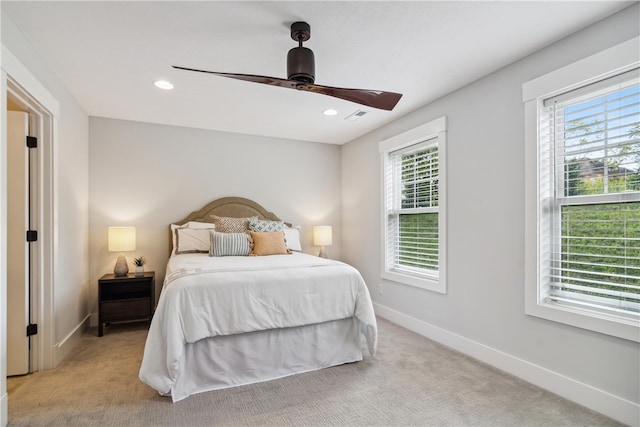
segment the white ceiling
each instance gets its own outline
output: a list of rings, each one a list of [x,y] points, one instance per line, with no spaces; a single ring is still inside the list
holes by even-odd
[[[398,118],[450,92],[628,6],[630,2],[604,1],[540,2],[510,1],[313,2],[175,1],[107,2],[85,1],[2,1],[2,8],[90,116],[130,120],[327,143],[342,144]],[[286,54],[296,44],[289,35],[291,22],[305,20],[311,25],[311,39],[304,44],[316,54],[316,84],[340,87],[385,90],[404,94],[393,112],[368,108],[327,96],[172,69],[172,65],[235,73],[254,74],[286,78]],[[158,79],[167,79],[176,86],[171,92],[157,89],[151,83]],[[360,108],[369,113],[355,122],[344,118]],[[340,113],[330,118],[320,113],[331,106]]]

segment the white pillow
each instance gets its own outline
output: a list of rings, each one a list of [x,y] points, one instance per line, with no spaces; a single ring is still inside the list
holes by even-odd
[[[286,243],[289,250],[294,251],[302,251],[302,248],[300,238],[300,226],[290,228],[285,226],[284,230]]]
[[[204,229],[214,229],[215,227],[213,223],[201,222],[191,221],[182,225],[176,224],[171,224],[170,226],[172,237],[172,246],[171,255],[176,255],[176,230],[179,228]]]
[[[208,253],[211,245],[210,240],[210,229],[200,229],[184,227],[180,227],[175,230],[176,238],[176,246],[175,255],[190,253]]]

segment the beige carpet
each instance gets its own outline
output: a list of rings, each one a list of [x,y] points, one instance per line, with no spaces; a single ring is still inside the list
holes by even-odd
[[[380,338],[378,356],[364,361],[259,384],[199,394],[174,404],[139,381],[137,377],[147,330],[142,325],[111,326],[101,339],[93,332],[84,336],[81,343],[57,369],[9,380],[9,426],[198,426],[231,425],[307,426],[314,425],[357,426],[611,426],[619,424],[586,408],[577,405],[386,321],[379,319]]]

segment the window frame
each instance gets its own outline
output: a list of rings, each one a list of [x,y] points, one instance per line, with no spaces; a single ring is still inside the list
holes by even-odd
[[[540,182],[538,174],[539,164],[539,139],[538,128],[539,118],[542,113],[544,100],[597,82],[630,70],[639,66],[640,38],[636,37],[523,84],[522,89],[522,99],[524,104],[525,146],[525,313],[529,315],[613,336],[640,343],[640,321],[616,318],[602,313],[568,305],[549,304],[545,300],[546,295],[541,278],[541,267],[540,250],[543,222],[541,214]]]
[[[382,141],[379,143],[382,197],[381,202],[381,241],[382,248],[381,255],[381,277],[384,279],[436,292],[447,294],[446,267],[446,199],[446,136],[447,122],[444,116]],[[390,161],[390,154],[413,146],[417,148],[421,143],[430,146],[436,145],[438,149],[438,204],[437,208],[438,218],[438,269],[437,274],[427,273],[422,271],[418,274],[409,274],[406,268],[404,272],[389,270],[389,254],[387,238],[387,232],[389,225],[389,210],[387,206],[387,176],[386,172]],[[435,208],[427,208],[433,212]]]

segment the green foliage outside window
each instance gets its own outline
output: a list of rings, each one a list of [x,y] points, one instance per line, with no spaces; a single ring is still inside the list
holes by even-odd
[[[403,208],[433,207],[438,205],[438,175],[439,171],[438,158],[438,151],[437,147],[431,147],[411,154],[403,155],[401,164],[402,194],[401,204]]]
[[[438,270],[438,213],[420,213],[418,214],[404,214],[400,215],[399,234],[399,249],[398,258],[399,264],[411,267]]]
[[[618,204],[562,206],[562,243],[563,283],[590,287],[612,291],[640,294],[640,202]],[[586,290],[576,292],[591,294]]]

